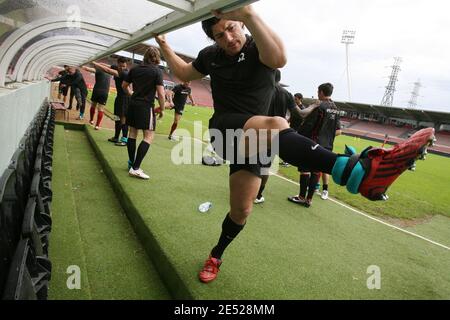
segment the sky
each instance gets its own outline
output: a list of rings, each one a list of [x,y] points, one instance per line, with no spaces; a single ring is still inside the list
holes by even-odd
[[[394,98],[394,106],[407,107],[415,84],[419,79],[422,85],[417,100],[419,109],[433,110],[450,112],[450,19],[448,15],[450,2],[446,0],[319,0],[312,1],[296,0],[261,0],[253,4],[255,10],[262,18],[284,41],[289,62],[282,70],[282,83],[289,85],[288,90],[292,93],[300,92],[306,97],[317,96],[317,87],[323,82],[331,82],[335,87],[333,99],[337,101],[348,101],[373,104],[380,104],[394,64],[394,57],[401,57],[402,61]],[[167,35],[168,42],[174,49],[195,57],[200,50],[211,43],[201,29],[201,24],[196,24],[173,32]],[[349,45],[349,62],[351,95],[349,100],[347,81],[345,47],[341,40],[343,30],[356,30],[354,44]]]

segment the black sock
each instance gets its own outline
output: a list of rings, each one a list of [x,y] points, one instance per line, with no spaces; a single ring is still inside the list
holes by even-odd
[[[118,139],[120,135],[121,124],[120,121],[115,121],[115,132],[114,139],[118,140]]]
[[[137,151],[136,158],[133,164],[133,169],[135,170],[139,169],[142,162],[150,147],[150,144],[145,141],[141,141]]]
[[[313,141],[299,134],[291,127],[280,132],[278,136],[279,138],[279,156],[285,161],[295,166],[300,166],[309,168],[318,171],[326,173],[331,173],[337,158],[337,155],[322,147]]]
[[[129,137],[127,144],[128,153],[129,157],[129,161],[134,164],[136,152],[136,139],[130,138]]]
[[[128,125],[126,124],[122,124],[121,126],[122,132],[122,136],[126,138],[128,137]]]
[[[328,184],[324,184],[323,187],[322,191],[323,190],[324,191],[328,191]]]
[[[305,174],[301,174],[300,177],[300,191],[299,195],[304,198],[306,197],[306,195],[308,188],[310,177],[310,176]]]
[[[265,185],[261,184],[260,188],[258,192],[257,199],[260,199],[262,196],[262,194],[265,188]]]
[[[265,188],[266,184],[268,180],[268,176],[262,176],[260,188],[258,192],[257,199],[260,199],[262,196],[262,194]]]
[[[234,239],[240,232],[244,227],[244,225],[238,225],[229,217],[228,213],[223,222],[222,227],[222,232],[217,245],[213,249],[211,252],[211,256],[217,259],[221,259],[223,253],[226,248]]]
[[[307,199],[312,199],[315,192],[316,186],[319,181],[320,177],[320,173],[314,172],[310,174],[311,175],[308,188],[309,188],[308,191]]]

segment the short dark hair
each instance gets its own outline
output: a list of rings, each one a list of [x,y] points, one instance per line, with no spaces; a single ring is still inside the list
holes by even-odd
[[[202,26],[203,30],[208,37],[213,40],[215,40],[214,37],[212,30],[212,27],[217,24],[220,20],[219,18],[213,17],[212,18],[202,21]]]
[[[321,84],[318,88],[319,91],[323,91],[321,92],[327,97],[332,95],[334,87],[333,86],[331,83],[323,83],[325,84]]]
[[[64,65],[64,68],[68,68],[69,66],[68,65]]]
[[[124,57],[120,57],[117,59],[117,63],[127,63],[128,61],[128,59]]]
[[[294,96],[295,97],[301,100],[303,100],[303,95],[300,93],[295,93]]]

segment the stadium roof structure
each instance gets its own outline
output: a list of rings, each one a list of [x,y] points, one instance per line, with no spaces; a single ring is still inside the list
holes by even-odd
[[[353,113],[353,112],[365,114],[372,114],[387,118],[391,118],[421,122],[430,122],[437,125],[446,124],[450,124],[450,113],[435,111],[405,108],[391,107],[376,105],[359,103],[347,102],[334,101],[339,109],[347,112],[348,113]],[[309,104],[315,100],[306,98],[304,103]]]
[[[211,10],[216,9],[227,11],[258,1],[256,0],[130,0],[126,1],[120,0],[0,0],[0,87],[5,87],[6,83],[40,80],[51,67],[66,65],[81,65],[110,55],[150,39],[153,33],[166,33],[211,17]]]

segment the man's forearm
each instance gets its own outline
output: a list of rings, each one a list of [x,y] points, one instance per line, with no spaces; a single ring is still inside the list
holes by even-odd
[[[107,65],[94,62],[93,61],[94,66],[102,71],[107,73],[116,77],[119,77],[119,74],[117,70],[112,69],[108,66]]]
[[[171,70],[175,75],[177,77],[183,81],[187,81],[191,79],[187,79],[188,76],[186,71],[184,70],[187,68],[188,64],[175,53],[169,45],[168,45],[166,41],[164,44],[160,44],[160,48],[165,59],[169,66]]]
[[[95,73],[96,71],[96,69],[94,68],[88,67],[86,66],[82,66],[82,69],[88,72]]]
[[[305,118],[309,116],[314,110],[315,109],[317,108],[317,105],[312,105],[307,108],[299,111],[299,115],[303,118]]]

